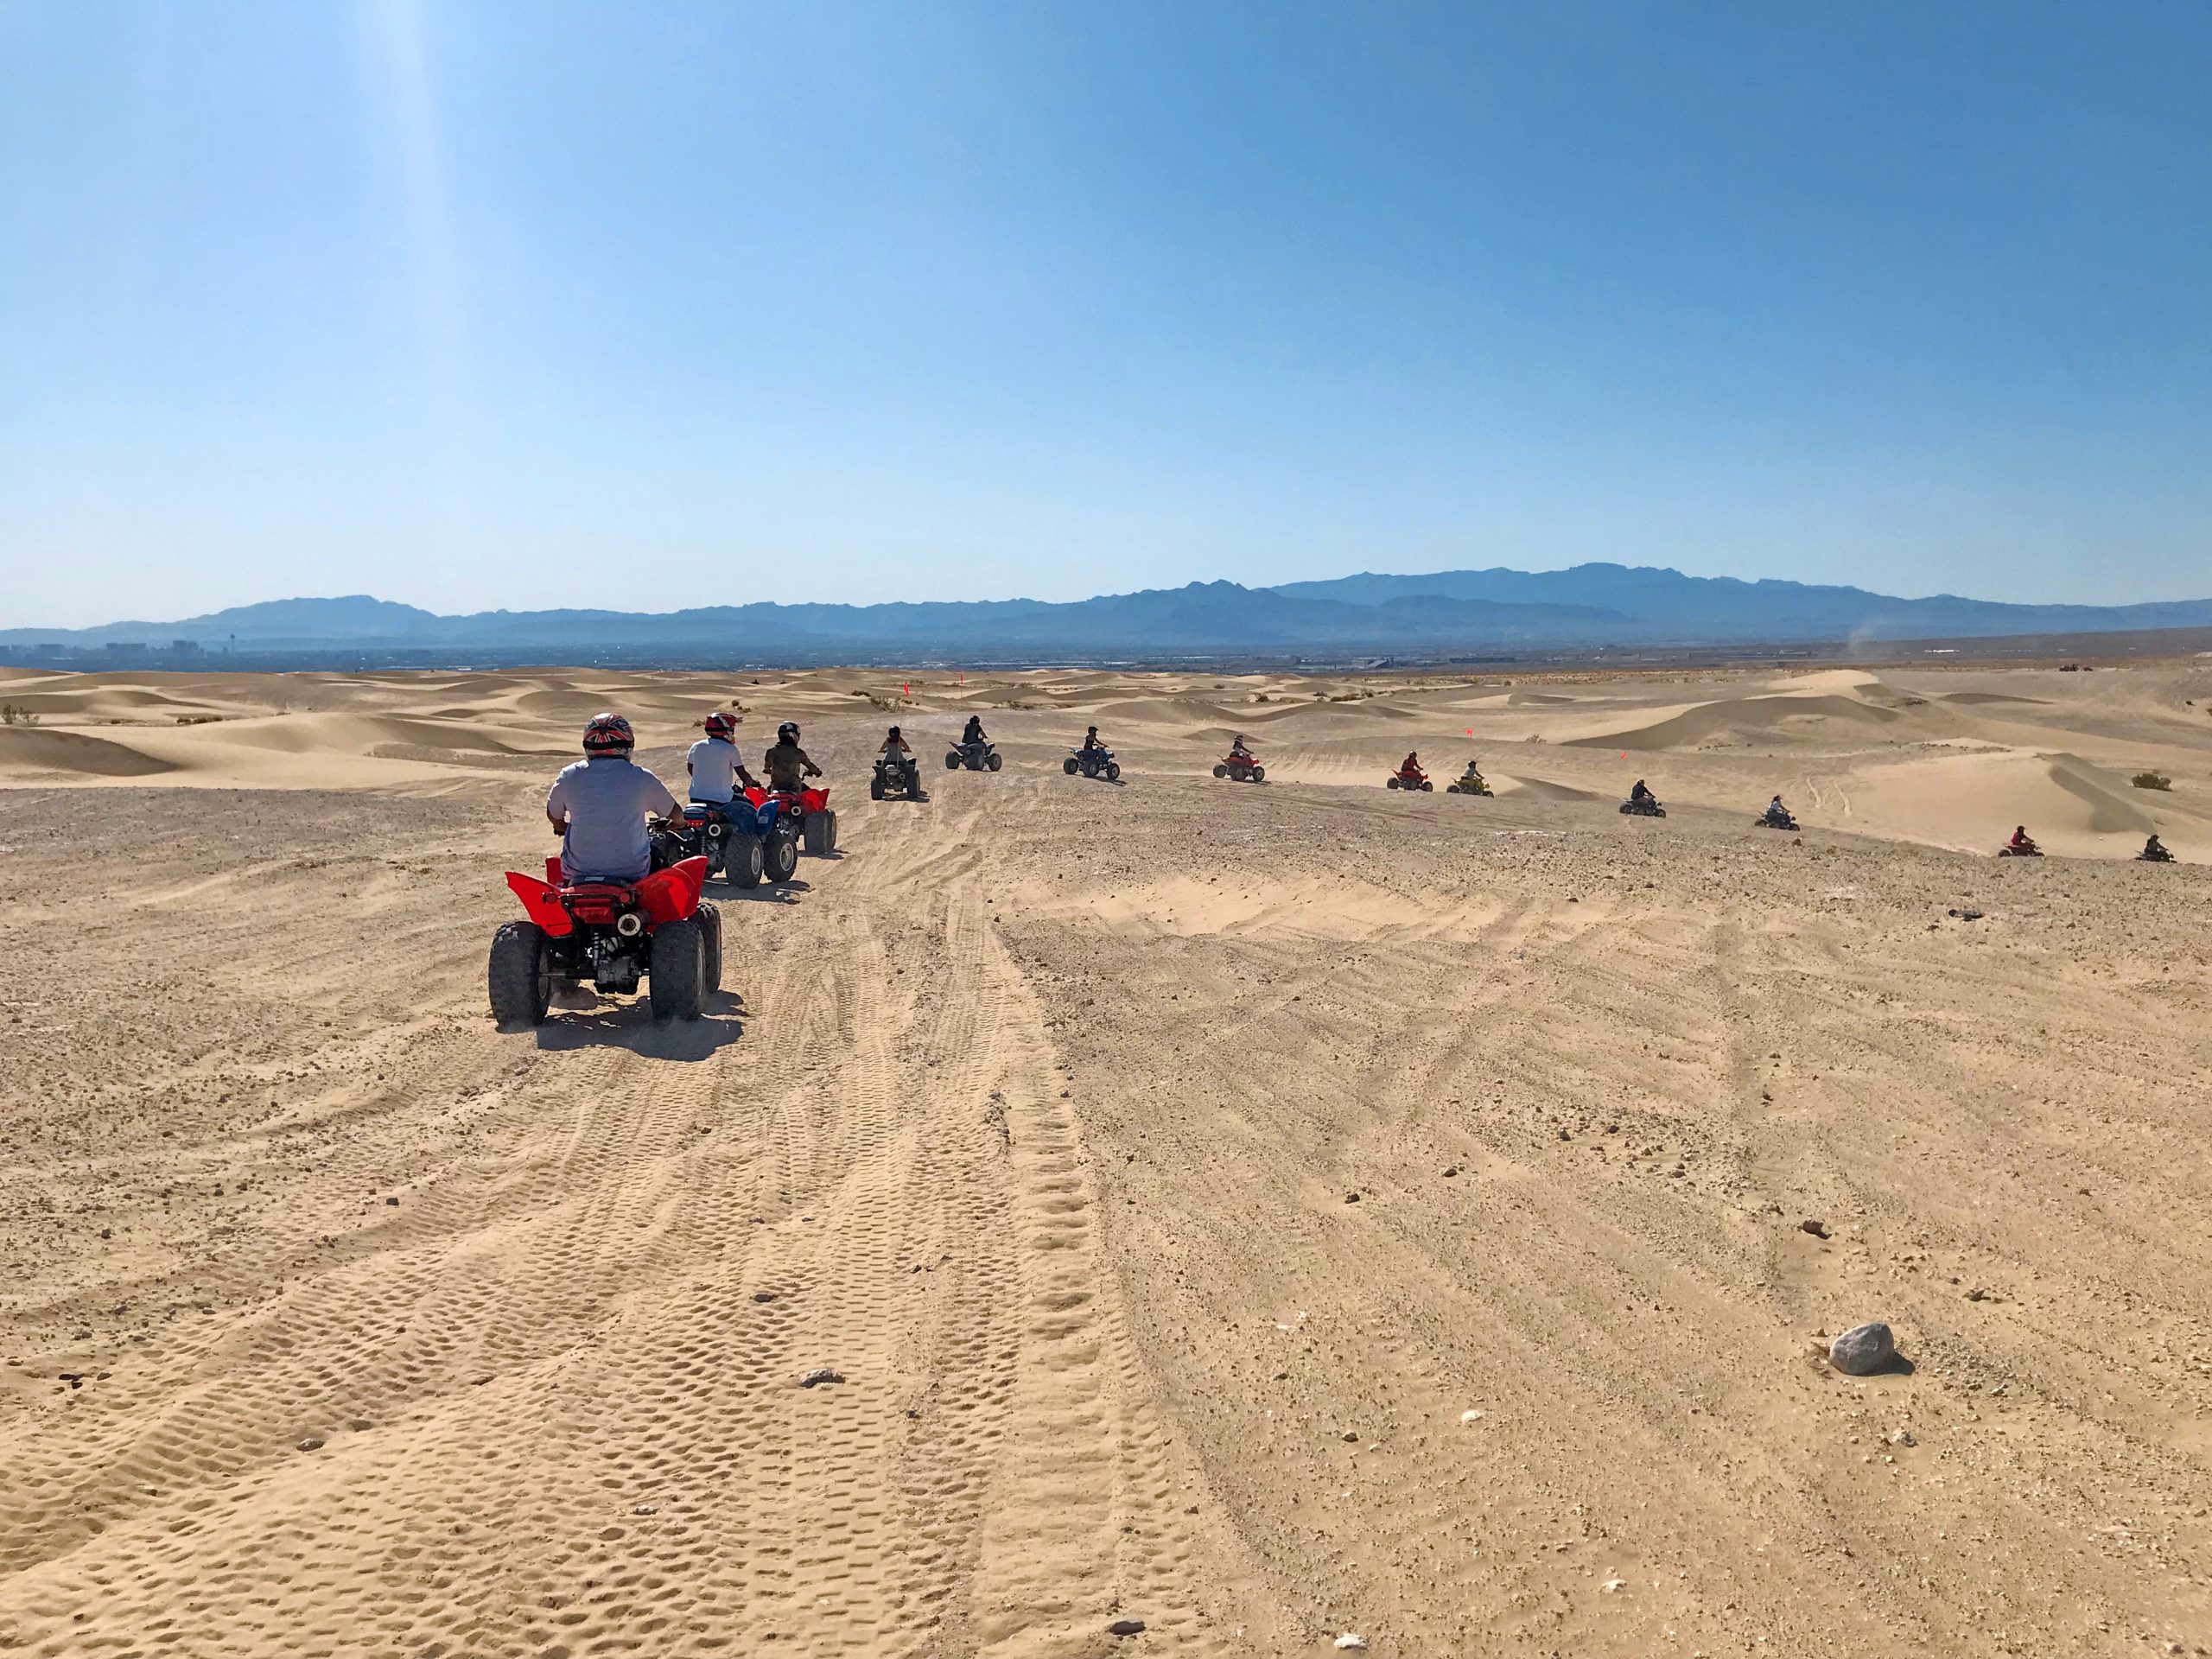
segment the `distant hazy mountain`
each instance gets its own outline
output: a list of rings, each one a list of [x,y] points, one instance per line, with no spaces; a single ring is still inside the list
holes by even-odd
[[[1636,631],[1623,639],[1690,644],[1732,641],[1961,637],[2212,626],[2212,600],[2111,607],[2021,605],[1944,595],[1901,600],[1850,587],[1815,586],[1785,581],[1693,577],[1666,569],[1591,563],[1558,571],[1533,573],[1497,569],[1414,575],[1360,575],[1332,580],[1285,584],[1273,590],[1288,596],[1372,606],[1425,594],[1497,603],[1589,606],[1634,620]]]
[[[276,601],[168,623],[129,622],[78,631],[20,629],[0,632],[0,649],[18,660],[46,645],[65,653],[168,650],[176,642],[247,656],[377,655],[467,659],[718,657],[758,662],[935,658],[1060,660],[1224,654],[1447,653],[1555,645],[1715,645],[2061,633],[2212,626],[2212,600],[2112,607],[2018,605],[1947,596],[1908,601],[1850,588],[1684,576],[1675,570],[1592,563],[1561,571],[1465,570],[1414,576],[1370,574],[1254,589],[1222,581],[1056,604],[1027,600],[848,606],[757,604],[696,608],[659,615],[591,610],[485,613],[448,617],[365,596]]]

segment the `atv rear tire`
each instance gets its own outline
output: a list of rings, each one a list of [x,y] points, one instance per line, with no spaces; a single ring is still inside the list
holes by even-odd
[[[1402,785],[1399,777],[1393,775],[1386,779],[1386,787],[1394,790],[1399,789]]]
[[[1212,775],[1217,779],[1225,779],[1228,775],[1228,769],[1224,765],[1217,764],[1212,767]]]
[[[957,770],[961,764],[961,758],[957,751],[949,751],[945,757],[945,764],[947,770]]]
[[[722,936],[719,912],[713,906],[702,904],[696,915],[702,926],[705,943],[705,963],[702,995],[711,995],[720,990],[722,965]]]
[[[1076,775],[1078,770],[1078,763],[1074,758],[1070,758],[1064,760],[1064,772],[1067,775],[1071,776]]]
[[[812,856],[826,856],[835,851],[836,823],[835,810],[824,810],[806,814],[803,827],[806,852]]]
[[[743,890],[756,887],[762,879],[764,864],[761,837],[734,830],[724,838],[724,877],[729,884]]]
[[[798,855],[797,837],[791,834],[779,830],[763,840],[764,874],[767,881],[779,884],[790,881],[796,872]]]
[[[544,1021],[550,1005],[552,976],[547,960],[545,933],[536,925],[526,921],[504,923],[495,932],[487,963],[487,990],[492,1015],[501,1030],[532,1028]]]
[[[649,996],[652,1015],[657,1021],[672,1019],[696,1020],[701,1014],[707,967],[705,931],[697,920],[689,918],[664,924],[654,931],[650,945]]]
[[[872,777],[869,787],[870,797],[873,800],[880,801],[885,798],[886,791],[885,779],[883,774],[879,772]]]

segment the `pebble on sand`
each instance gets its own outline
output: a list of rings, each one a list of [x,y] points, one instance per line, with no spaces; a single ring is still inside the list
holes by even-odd
[[[1469,1409],[1462,1413],[1459,1420],[1462,1424],[1471,1424],[1483,1421],[1485,1414],[1481,1409]]]
[[[1824,1221],[1815,1217],[1807,1217],[1800,1223],[1800,1230],[1815,1236],[1824,1239],[1830,1237],[1830,1230]]]
[[[1108,1634],[1119,1637],[1130,1637],[1142,1633],[1147,1626],[1141,1618],[1124,1618],[1115,1620],[1106,1627]]]
[[[1885,1323],[1877,1321],[1863,1324],[1845,1332],[1834,1338],[1829,1347],[1830,1363],[1839,1371],[1853,1376],[1870,1375],[1887,1368],[1897,1357],[1892,1332]]]
[[[831,1368],[824,1367],[810,1371],[799,1378],[798,1385],[804,1389],[811,1389],[820,1385],[842,1383],[846,1380],[842,1374]]]
[[[1347,1632],[1340,1635],[1335,1640],[1334,1646],[1337,1649],[1351,1651],[1365,1651],[1369,1644],[1364,1637],[1357,1634]]]
[[[306,1452],[322,1449],[326,1441],[320,1436],[310,1435],[302,1439],[297,1444],[297,1449]]]

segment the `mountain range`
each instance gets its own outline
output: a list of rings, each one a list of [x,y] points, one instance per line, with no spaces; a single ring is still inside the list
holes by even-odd
[[[1367,574],[1256,588],[1219,581],[1059,603],[1023,600],[842,605],[758,603],[699,607],[655,615],[601,610],[498,611],[449,616],[367,596],[275,601],[170,622],[124,621],[82,630],[0,629],[0,656],[19,662],[226,650],[243,658],[368,658],[421,662],[730,660],[766,664],[900,660],[1043,661],[1402,653],[1433,656],[1558,647],[1751,645],[1988,637],[2212,626],[2212,599],[2116,606],[2024,605],[1945,595],[1905,600],[1850,587],[1688,576],[1672,569],[1592,563],[1555,571],[1460,570],[1416,575]]]

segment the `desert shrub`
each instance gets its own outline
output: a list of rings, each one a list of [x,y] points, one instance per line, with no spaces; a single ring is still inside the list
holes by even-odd
[[[2146,771],[2134,774],[2130,782],[2137,788],[2165,791],[2171,790],[2171,781],[2169,776],[2153,771]]]
[[[39,716],[36,711],[22,706],[9,703],[0,705],[0,726],[35,726],[38,721]]]

